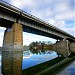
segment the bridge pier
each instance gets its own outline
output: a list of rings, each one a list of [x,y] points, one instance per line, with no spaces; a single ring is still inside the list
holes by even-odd
[[[71,42],[70,45],[70,51],[73,53],[75,53],[75,42]]]
[[[66,56],[70,55],[69,46],[69,41],[67,40],[59,40],[61,41],[57,41],[53,46],[53,50],[64,56]]]
[[[2,74],[5,75],[22,75],[22,64],[23,50],[22,51],[23,47],[23,38],[22,29],[22,25],[18,24],[19,23],[14,23],[10,29],[6,29],[5,31],[3,43],[2,54]]]

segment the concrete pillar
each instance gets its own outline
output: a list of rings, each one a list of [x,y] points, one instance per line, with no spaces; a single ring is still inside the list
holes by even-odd
[[[69,41],[68,40],[64,40],[64,42],[62,39],[61,41],[57,41],[53,46],[53,50],[64,56],[66,56],[70,55],[69,46]]]
[[[52,51],[53,50],[57,52],[56,50],[57,48],[56,47],[56,43],[54,43],[52,47]]]
[[[23,38],[22,29],[22,25],[18,24],[19,23],[14,23],[10,29],[6,29],[4,36],[3,46],[2,53],[2,71],[3,75],[22,75],[22,64],[23,50],[22,51],[23,47]]]
[[[74,53],[75,53],[75,42],[71,42],[70,45],[70,51]]]
[[[13,37],[14,41],[13,39],[14,43],[12,44],[14,44],[14,48],[17,49],[23,48],[23,37],[22,30],[23,32],[22,25],[15,23],[12,28],[13,29],[13,33],[14,33]]]

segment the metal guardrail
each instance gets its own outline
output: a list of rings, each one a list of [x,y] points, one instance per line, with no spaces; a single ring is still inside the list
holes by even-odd
[[[0,0],[0,3],[7,5],[7,6],[12,8],[16,10],[24,15],[26,15],[32,18],[37,21],[41,22],[43,24],[47,25],[47,26],[52,28],[56,30],[56,29],[62,32],[62,33],[66,33],[65,34],[73,37],[73,38],[75,37],[66,32],[60,29],[55,26],[54,26],[51,24],[50,24],[47,22],[41,19],[30,14],[14,6],[2,0]]]

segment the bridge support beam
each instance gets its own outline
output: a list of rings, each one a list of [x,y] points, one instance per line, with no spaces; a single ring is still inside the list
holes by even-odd
[[[74,53],[75,53],[75,42],[71,42],[70,45],[70,51]]]
[[[55,51],[59,54],[64,55],[62,56],[66,56],[70,55],[69,46],[69,41],[67,40],[60,40],[62,41],[57,41],[53,46],[53,50]]]
[[[19,23],[14,23],[10,29],[6,29],[5,31],[3,44],[2,55],[2,71],[3,75],[22,75],[22,64],[23,50],[22,51],[23,47],[23,40],[22,29],[22,25],[18,24]]]

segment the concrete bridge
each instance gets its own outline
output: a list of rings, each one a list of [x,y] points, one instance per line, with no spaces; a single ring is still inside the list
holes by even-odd
[[[10,40],[11,40],[10,43],[12,45],[16,45],[14,46],[16,49],[16,46],[21,48],[23,43],[22,32],[22,31],[36,34],[41,35],[52,38],[57,40],[61,40],[58,42],[57,43],[57,47],[58,45],[64,49],[66,51],[64,47],[68,48],[67,47],[69,44],[68,50],[67,48],[68,52],[70,50],[71,52],[75,52],[74,48],[75,38],[75,37],[69,34],[64,31],[57,28],[48,23],[47,23],[36,17],[27,13],[22,10],[20,10],[20,9],[13,6],[5,2],[1,1],[0,2],[0,26],[5,27],[7,28],[5,32],[5,35],[4,42],[5,42],[7,43],[2,47],[5,47],[9,41]],[[60,45],[62,41],[62,46],[59,45],[60,42]],[[7,34],[8,36],[7,38],[6,36]],[[12,43],[14,40],[14,44]],[[10,36],[11,34],[12,36],[12,37]],[[8,38],[9,36],[9,40]],[[57,49],[56,47],[55,49]],[[63,51],[62,49],[61,51]],[[5,40],[6,38],[6,41]],[[17,46],[18,45],[20,46]]]
[[[21,70],[21,67],[17,68],[17,66],[21,66],[22,65],[22,52],[24,51],[22,49],[23,49],[23,34],[22,33],[24,31],[24,32],[29,32],[29,33],[38,34],[38,35],[46,36],[47,37],[53,38],[57,40],[60,40],[56,42],[55,44],[53,45],[53,48],[56,51],[65,56],[68,56],[71,52],[75,52],[75,37],[65,32],[66,31],[61,30],[53,26],[50,24],[45,22],[45,21],[43,21],[42,20],[34,16],[29,14],[25,12],[23,10],[21,10],[5,2],[0,0],[0,26],[2,26],[2,27],[6,27],[7,29],[5,30],[5,34],[4,34],[4,40],[3,40],[3,49],[2,49],[2,53],[3,55],[2,55],[2,72],[3,74],[6,73],[8,75],[12,74],[12,75],[21,75],[22,71],[20,73],[18,73],[19,70]],[[13,69],[9,70],[12,67],[9,65],[12,64],[11,61],[13,61],[13,65],[12,65],[13,66]],[[6,68],[4,68],[4,65],[8,65],[9,66],[9,68],[6,67]],[[8,70],[10,71],[9,74],[7,73]],[[12,70],[14,71],[14,73],[11,73],[12,72]],[[10,64],[7,63],[10,62]],[[17,70],[15,71],[15,69]],[[13,59],[11,60],[11,59]],[[14,63],[16,63],[14,64]],[[5,63],[6,62],[6,63]]]

